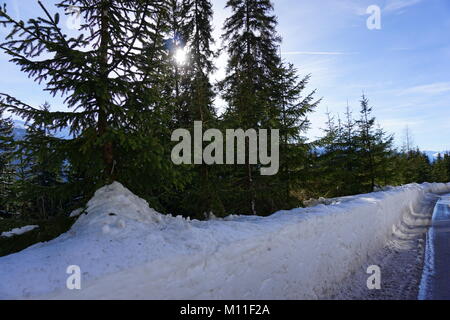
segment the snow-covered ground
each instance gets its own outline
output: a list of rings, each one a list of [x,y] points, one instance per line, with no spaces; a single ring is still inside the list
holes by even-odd
[[[403,225],[405,221],[424,226],[429,222],[421,219],[419,212],[430,193],[450,192],[450,184],[413,184],[381,192],[345,198],[332,204],[278,212],[269,217],[235,216],[203,222],[162,215],[151,209],[145,201],[137,197],[117,182],[99,190],[84,209],[75,213],[82,213],[70,231],[47,243],[37,244],[21,252],[0,258],[0,298],[124,299],[312,299],[332,297],[345,286],[343,281],[349,278],[397,237],[403,237]],[[75,264],[81,268],[81,290],[66,289],[67,267]]]

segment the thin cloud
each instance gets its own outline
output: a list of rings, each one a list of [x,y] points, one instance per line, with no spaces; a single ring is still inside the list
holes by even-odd
[[[388,2],[384,8],[384,11],[389,12],[395,12],[415,5],[423,1],[421,0],[392,0]]]
[[[387,13],[395,13],[402,10],[407,8],[418,4],[422,2],[424,0],[389,0],[386,5],[382,8],[382,12]],[[365,16],[368,14],[367,11],[367,5],[365,5],[360,3],[358,4],[353,4],[353,6],[352,11],[359,16]]]
[[[282,52],[282,55],[347,55],[358,54],[356,53],[344,52],[326,51],[290,51],[286,52]]]
[[[411,87],[400,91],[398,95],[417,94],[440,94],[448,92],[450,92],[450,82],[437,82],[439,83],[435,83],[417,86]]]
[[[388,49],[388,51],[394,52],[398,52],[409,51],[413,50],[412,48],[404,47],[396,47]]]

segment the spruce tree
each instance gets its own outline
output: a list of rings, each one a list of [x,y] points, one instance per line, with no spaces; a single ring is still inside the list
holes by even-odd
[[[14,141],[14,126],[13,121],[9,118],[3,117],[3,115],[0,111],[0,211],[4,211],[8,212],[9,208],[8,204],[10,203],[12,194],[12,187],[14,180],[14,167],[13,163],[15,146]]]
[[[51,147],[55,152],[63,155],[78,174],[82,172],[83,178],[77,189],[88,194],[98,187],[117,179],[129,182],[131,178],[137,179],[129,165],[130,152],[143,157],[139,159],[154,164],[160,163],[163,152],[158,144],[159,126],[164,125],[160,120],[158,109],[162,85],[155,80],[163,71],[159,62],[164,50],[161,38],[166,8],[163,1],[63,0],[55,5],[67,14],[69,8],[77,7],[83,20],[77,37],[68,36],[62,31],[59,13],[52,14],[39,0],[43,16],[26,22],[14,20],[3,7],[0,11],[0,23],[9,28],[9,34],[0,46],[22,70],[35,80],[44,84],[46,90],[54,95],[61,94],[65,97],[65,104],[70,111],[58,112],[39,109],[5,93],[0,93],[0,109],[6,109],[28,121],[30,126],[37,128],[43,126],[51,130],[70,129],[71,138],[54,140]],[[150,137],[143,135],[144,124],[152,123],[157,126],[145,131],[156,136]],[[144,155],[138,152],[151,146]],[[155,112],[155,116],[151,122],[149,114]]]
[[[320,163],[317,171],[317,178],[321,181],[317,185],[319,186],[322,196],[332,197],[340,195],[343,181],[342,180],[341,171],[342,165],[336,165],[336,161],[338,160],[341,148],[340,142],[342,137],[342,126],[340,125],[340,121],[336,121],[335,117],[327,110],[326,114],[327,118],[324,130],[324,135],[318,142],[318,146],[320,147],[321,151],[317,160]]]
[[[357,122],[358,130],[358,136],[357,136],[359,163],[360,163],[359,172],[359,177],[361,185],[364,191],[369,192],[374,191],[377,184],[385,184],[389,179],[390,174],[387,170],[388,159],[391,154],[392,149],[393,137],[388,135],[380,128],[376,128],[376,119],[372,115],[372,107],[369,106],[369,101],[363,93],[361,100],[360,118]]]
[[[191,121],[202,121],[205,128],[211,127],[214,123],[216,118],[216,111],[213,105],[213,100],[215,95],[212,85],[210,81],[210,77],[215,68],[213,61],[215,54],[212,48],[214,41],[212,34],[212,20],[213,16],[212,5],[209,0],[187,0],[184,5],[187,6],[186,29],[189,30],[188,54],[188,65],[187,76],[188,80],[184,87],[187,103],[190,109]]]
[[[270,0],[228,0],[226,7],[232,10],[232,15],[225,20],[223,39],[226,43],[226,51],[229,57],[225,79],[221,83],[224,98],[228,104],[224,117],[226,126],[230,128],[253,129],[258,130],[269,117],[270,107],[276,93],[271,85],[276,75],[277,68],[280,64],[280,59],[277,53],[279,43],[281,40],[276,31],[277,20],[273,13],[273,7]],[[236,166],[230,182],[236,192],[242,196],[237,199],[229,200],[237,204],[236,209],[243,213],[257,214],[256,191],[257,167],[249,163],[247,158],[244,165]]]
[[[310,79],[310,74],[300,79],[297,69],[291,64],[281,63],[278,69],[277,77],[273,87],[278,91],[275,95],[270,115],[263,125],[280,130],[280,167],[279,172],[276,177],[266,177],[269,186],[273,191],[268,193],[274,193],[277,208],[283,207],[286,208],[298,205],[298,199],[296,202],[292,194],[293,192],[306,187],[305,175],[307,159],[310,147],[306,141],[305,133],[309,128],[310,124],[308,115],[315,110],[320,100],[314,101],[315,90],[303,96],[304,91]]]
[[[375,119],[372,115],[372,109],[369,105],[367,98],[362,96],[360,118],[355,121],[348,105],[345,115],[345,121],[337,120],[328,112],[327,117],[327,126],[324,137],[318,143],[323,148],[318,158],[319,163],[317,171],[320,176],[321,183],[315,183],[320,186],[321,194],[329,197],[342,196],[374,191],[376,186],[381,186],[395,183],[397,169],[394,162],[395,154],[392,147],[393,137],[386,134],[382,128],[376,126]]]
[[[186,19],[189,9],[188,4],[182,0],[168,0],[168,32],[166,42],[167,50],[170,55],[167,56],[172,75],[173,87],[172,97],[174,104],[174,120],[173,128],[184,127],[189,124],[189,118],[188,105],[183,99],[183,92],[182,85],[186,80],[185,73],[188,61],[186,58],[186,42],[188,38],[188,32]]]
[[[445,178],[444,182],[447,183],[450,181],[450,154],[448,151],[444,153],[444,165],[445,169],[444,170],[445,175],[444,178]]]
[[[448,165],[449,161],[448,162],[449,158],[448,154],[443,154],[439,153],[437,157],[432,166],[432,172],[431,174],[434,182],[448,182],[450,177],[449,176],[450,171],[447,169],[450,169]]]
[[[51,148],[52,142],[55,138],[46,127],[29,126],[23,140],[18,142],[17,157],[22,159],[24,163],[20,164],[23,170],[21,179],[16,182],[16,192],[17,202],[22,209],[21,213],[45,219],[63,212],[64,204],[71,199],[64,198],[60,192],[57,192],[58,187],[64,183],[63,171],[64,159],[57,156]]]
[[[343,185],[343,191],[341,195],[348,195],[357,193],[359,189],[357,181],[357,170],[358,166],[357,149],[356,134],[357,136],[356,128],[356,124],[349,106],[347,102],[347,106],[345,114],[345,120],[343,124],[342,137],[342,148],[344,156],[342,169]]]
[[[216,70],[213,61],[215,54],[212,48],[214,41],[212,34],[212,22],[213,14],[211,0],[187,0],[183,2],[186,14],[184,24],[185,35],[187,42],[185,51],[188,55],[182,87],[186,124],[192,133],[194,121],[202,121],[203,131],[213,128],[218,128],[219,124],[214,104],[215,93],[210,80],[211,74]],[[219,196],[219,181],[215,178],[217,169],[202,162],[201,166],[197,164],[191,191],[186,194],[190,199],[184,202],[192,204],[199,215],[212,213],[217,216],[223,216],[225,212]]]

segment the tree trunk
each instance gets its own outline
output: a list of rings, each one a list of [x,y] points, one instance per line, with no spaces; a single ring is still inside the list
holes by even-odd
[[[109,26],[109,1],[103,0],[101,6],[101,16],[99,58],[100,88],[97,98],[98,108],[98,136],[101,140],[107,133],[109,128],[108,124],[109,102],[110,104],[108,85],[108,48],[110,43]],[[114,165],[114,160],[113,145],[111,141],[104,141],[102,147],[102,154],[104,165],[104,177],[107,183],[111,183],[115,180]]]

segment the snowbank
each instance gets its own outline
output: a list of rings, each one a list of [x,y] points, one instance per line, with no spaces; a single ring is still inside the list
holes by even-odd
[[[450,184],[413,184],[382,192],[348,197],[329,206],[321,205],[309,208],[278,212],[269,217],[232,216],[228,218],[204,222],[187,220],[180,217],[164,216],[151,209],[145,201],[137,197],[117,182],[97,191],[70,231],[52,241],[35,245],[21,252],[0,258],[0,298],[164,299],[314,299],[323,297],[340,286],[339,282],[364,263],[368,256],[381,249],[397,230],[396,226],[401,220],[413,218],[415,208],[429,192],[441,193],[450,191]],[[66,289],[67,266],[76,265],[81,268],[82,290],[71,290]]]

